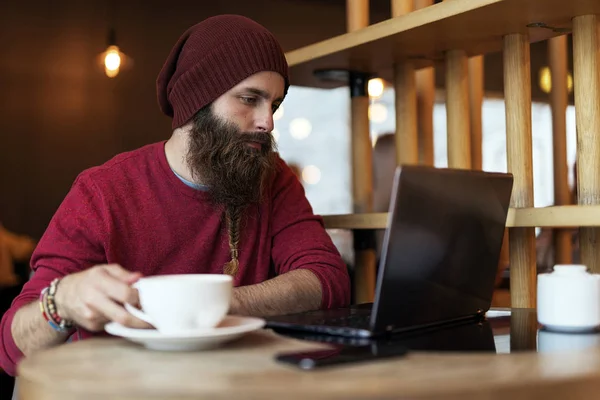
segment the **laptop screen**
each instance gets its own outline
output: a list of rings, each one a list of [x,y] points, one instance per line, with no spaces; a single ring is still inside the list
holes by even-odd
[[[451,320],[487,311],[490,306],[502,243],[512,187],[512,175],[477,171],[411,166],[397,167],[390,205],[388,227],[385,235],[371,322],[372,330],[381,331],[391,326],[395,328],[419,326],[446,320]]]

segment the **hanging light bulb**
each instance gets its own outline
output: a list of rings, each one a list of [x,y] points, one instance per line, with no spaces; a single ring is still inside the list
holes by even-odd
[[[123,68],[131,66],[132,60],[123,53],[116,44],[116,36],[115,31],[112,27],[109,31],[108,40],[108,48],[99,56],[99,60],[107,77],[112,78],[116,77]]]
[[[368,91],[369,97],[376,99],[381,97],[384,91],[385,87],[385,85],[383,79],[379,78],[373,78],[375,79],[370,79],[368,82]]]
[[[115,77],[119,73],[121,62],[121,58],[118,46],[109,46],[105,53],[104,60],[105,73],[109,77]]]

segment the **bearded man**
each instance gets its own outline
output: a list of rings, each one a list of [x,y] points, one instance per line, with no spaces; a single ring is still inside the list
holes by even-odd
[[[225,15],[207,19],[186,31],[173,48],[157,79],[158,102],[163,113],[172,118],[172,135],[168,141],[152,144],[117,156],[104,164],[81,173],[52,219],[32,257],[34,274],[3,318],[1,327],[0,366],[10,374],[15,375],[17,362],[24,356],[64,342],[70,337],[75,341],[102,332],[104,324],[113,321],[135,329],[148,326],[124,310],[123,303],[138,304],[137,291],[130,286],[142,276],[170,274],[223,273],[233,275],[234,287],[230,314],[264,316],[343,306],[349,303],[349,279],[344,263],[323,227],[322,220],[313,214],[302,187],[292,171],[277,155],[272,135],[274,113],[284,99],[289,86],[287,62],[280,46],[272,34],[259,24],[241,16]],[[39,307],[39,298],[52,295],[55,308],[49,312],[51,321],[46,321]]]

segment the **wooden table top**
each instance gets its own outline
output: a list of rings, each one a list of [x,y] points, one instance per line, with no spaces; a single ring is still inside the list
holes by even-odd
[[[492,321],[495,337],[491,351],[468,352],[411,350],[406,356],[373,362],[340,366],[312,371],[304,371],[276,362],[273,357],[280,352],[297,351],[330,346],[322,343],[302,341],[279,335],[268,329],[250,334],[217,350],[186,353],[153,352],[121,339],[107,338],[91,339],[61,346],[39,353],[23,361],[19,367],[19,397],[24,400],[87,399],[136,399],[245,398],[388,399],[392,398],[433,399],[562,399],[596,398],[600,392],[600,346],[578,352],[536,353],[537,324],[534,313],[514,313],[511,317]]]

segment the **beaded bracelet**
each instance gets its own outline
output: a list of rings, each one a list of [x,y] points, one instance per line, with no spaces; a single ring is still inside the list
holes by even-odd
[[[68,332],[74,328],[74,324],[70,321],[62,318],[58,315],[55,302],[55,296],[57,287],[60,280],[58,279],[53,280],[49,287],[44,288],[40,294],[40,309],[44,318],[55,331],[62,332]]]
[[[47,312],[46,311],[46,305],[45,307],[46,299],[46,295],[48,291],[48,286],[41,291],[40,296],[39,304],[40,310],[44,318],[52,328],[56,331],[61,331],[60,327],[49,317]]]

